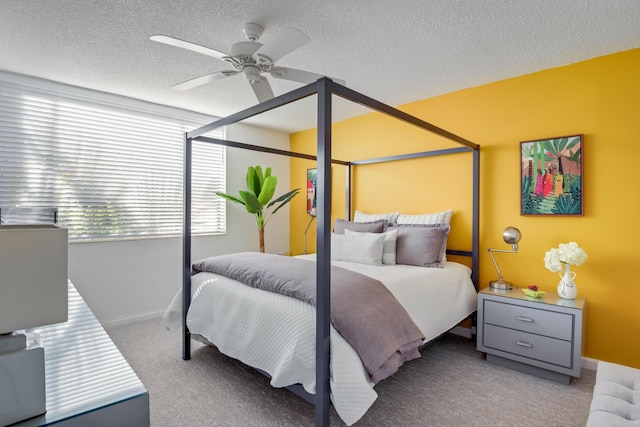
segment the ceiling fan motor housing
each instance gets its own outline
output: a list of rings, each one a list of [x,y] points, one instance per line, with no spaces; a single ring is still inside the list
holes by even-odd
[[[243,29],[243,33],[244,33],[246,38],[251,41],[257,41],[263,33],[263,27],[257,24],[253,23],[246,23]]]

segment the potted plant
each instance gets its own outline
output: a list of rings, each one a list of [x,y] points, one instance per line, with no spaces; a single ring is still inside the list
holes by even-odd
[[[292,200],[299,192],[300,188],[295,189],[288,192],[273,200],[277,184],[277,178],[271,174],[271,167],[267,167],[263,173],[261,166],[249,166],[246,177],[247,189],[239,191],[239,198],[220,192],[214,194],[236,203],[244,205],[247,211],[251,214],[255,215],[258,228],[260,249],[260,252],[265,253],[264,236],[264,231],[265,227],[272,215]],[[278,204],[269,214],[268,209]]]

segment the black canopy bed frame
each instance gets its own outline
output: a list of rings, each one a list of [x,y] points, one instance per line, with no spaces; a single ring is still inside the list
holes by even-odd
[[[314,397],[316,426],[328,426],[330,410],[330,329],[331,255],[331,163],[347,166],[346,211],[347,220],[351,215],[352,168],[357,165],[377,163],[466,152],[472,153],[473,172],[472,193],[473,202],[471,251],[461,250],[447,250],[447,254],[471,257],[472,282],[478,291],[479,249],[479,145],[390,106],[334,82],[326,77],[315,82],[206,125],[185,134],[184,139],[184,195],[182,313],[182,358],[187,361],[191,357],[190,334],[187,325],[187,314],[191,301],[191,200],[192,142],[197,141],[317,161],[317,210],[316,283],[321,284],[316,291],[316,393]],[[455,142],[461,147],[355,161],[332,160],[332,98],[333,94],[359,104]],[[316,94],[317,94],[317,156],[202,136],[208,131],[232,124]]]

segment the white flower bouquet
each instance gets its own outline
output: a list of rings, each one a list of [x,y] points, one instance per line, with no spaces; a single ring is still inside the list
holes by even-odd
[[[545,267],[552,272],[558,272],[563,270],[563,264],[567,264],[579,266],[585,262],[587,258],[586,252],[581,248],[580,248],[576,242],[571,242],[564,244],[560,244],[558,248],[553,248],[546,252],[544,259]]]

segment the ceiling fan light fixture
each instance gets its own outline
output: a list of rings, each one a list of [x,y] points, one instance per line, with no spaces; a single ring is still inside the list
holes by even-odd
[[[246,65],[243,69],[245,78],[248,80],[252,83],[261,80],[260,71],[260,69],[256,66],[250,65]]]

